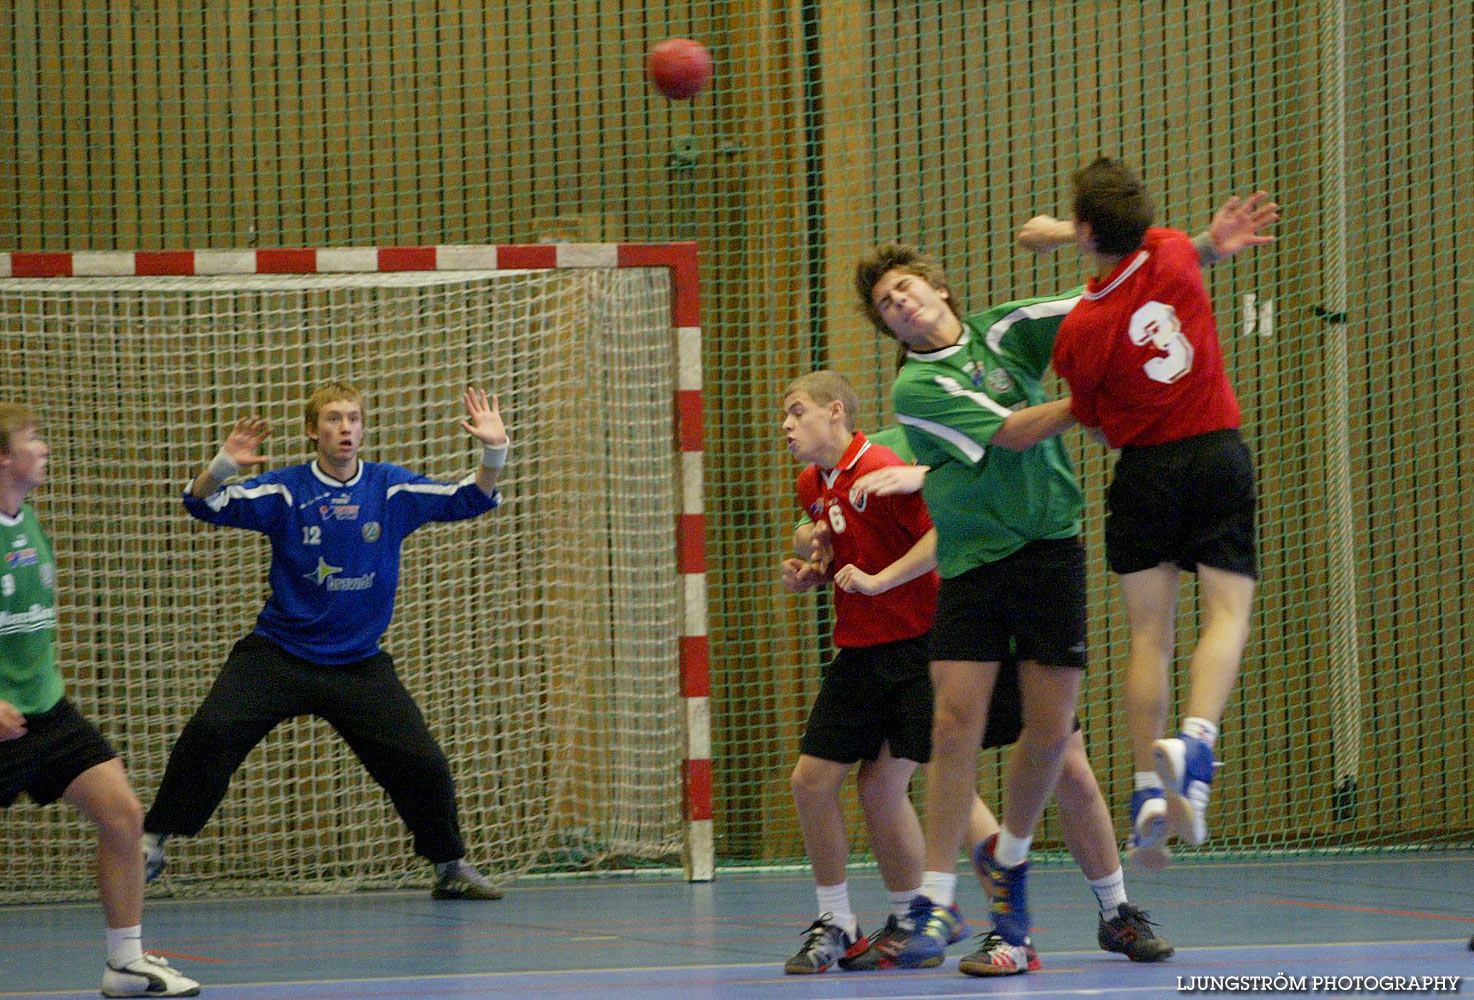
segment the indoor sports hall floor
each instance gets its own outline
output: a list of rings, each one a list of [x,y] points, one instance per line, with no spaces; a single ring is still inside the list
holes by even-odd
[[[1077,870],[1060,865],[1040,866],[1030,880],[1036,943],[1045,961],[1042,973],[988,981],[961,976],[955,960],[972,946],[958,943],[943,967],[922,971],[784,976],[781,968],[812,916],[813,892],[807,876],[721,872],[712,884],[692,885],[670,878],[527,881],[496,903],[435,902],[426,891],[219,901],[149,901],[145,943],[206,984],[205,996],[228,1000],[276,997],[292,1000],[463,1000],[484,997],[721,1000],[950,997],[991,993],[1016,997],[1177,997],[1190,976],[1461,976],[1463,993],[1474,991],[1474,953],[1466,948],[1474,926],[1474,854],[1442,853],[1244,863],[1203,861],[1180,864],[1151,878],[1127,871],[1133,900],[1148,910],[1179,951],[1164,965],[1136,965],[1096,950],[1094,901]],[[0,998],[95,998],[101,974],[100,913],[94,905],[0,906]],[[852,893],[868,930],[885,897],[873,873],[852,877]],[[976,930],[984,919],[981,890],[967,881],[959,902]],[[1381,996],[1361,989],[1342,995]]]

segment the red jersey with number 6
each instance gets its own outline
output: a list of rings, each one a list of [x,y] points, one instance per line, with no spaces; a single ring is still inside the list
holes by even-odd
[[[871,442],[858,431],[836,467],[826,471],[813,464],[800,471],[797,488],[799,502],[814,523],[827,523],[834,551],[833,571],[850,564],[869,574],[876,574],[909,551],[933,526],[921,493],[886,496],[868,495],[857,508],[850,500],[850,488],[864,474],[887,466],[908,464],[888,448]],[[940,578],[934,570],[874,597],[834,588],[834,643],[841,648],[863,647],[919,637],[929,632],[935,611]]]
[[[1104,280],[1091,279],[1079,301],[1062,322],[1053,350],[1053,366],[1069,385],[1072,395],[1072,414],[1084,424],[1101,428],[1112,447],[1162,444],[1240,425],[1240,408],[1226,374],[1219,340],[1196,249],[1184,232],[1155,227],[1147,230],[1143,247],[1123,260]]]

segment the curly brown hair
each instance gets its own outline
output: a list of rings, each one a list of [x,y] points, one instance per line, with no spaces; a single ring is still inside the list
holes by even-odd
[[[890,242],[878,246],[859,260],[856,266],[856,287],[861,311],[882,334],[894,337],[893,333],[883,320],[873,300],[873,288],[888,271],[897,270],[918,276],[938,291],[948,291],[947,303],[955,315],[961,315],[952,299],[945,272],[938,262],[915,247],[904,243]]]

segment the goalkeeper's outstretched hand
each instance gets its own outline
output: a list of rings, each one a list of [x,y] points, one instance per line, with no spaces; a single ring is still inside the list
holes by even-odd
[[[476,387],[468,387],[463,394],[468,417],[461,422],[461,427],[484,445],[494,448],[505,447],[509,442],[509,436],[499,411],[499,399],[494,395],[489,397],[483,389]]]

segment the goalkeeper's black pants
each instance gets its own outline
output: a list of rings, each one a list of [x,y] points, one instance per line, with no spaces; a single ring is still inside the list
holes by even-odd
[[[413,835],[415,852],[435,863],[463,858],[466,850],[460,832],[454,786],[447,758],[427,727],[423,714],[399,679],[390,655],[382,651],[367,659],[340,666],[322,666],[297,657],[254,632],[236,643],[213,687],[172,748],[163,780],[143,825],[148,833],[191,836],[200,832],[223,798],[234,774],[251,750],[281,721],[303,715],[317,716],[330,723],[386,792]]]

